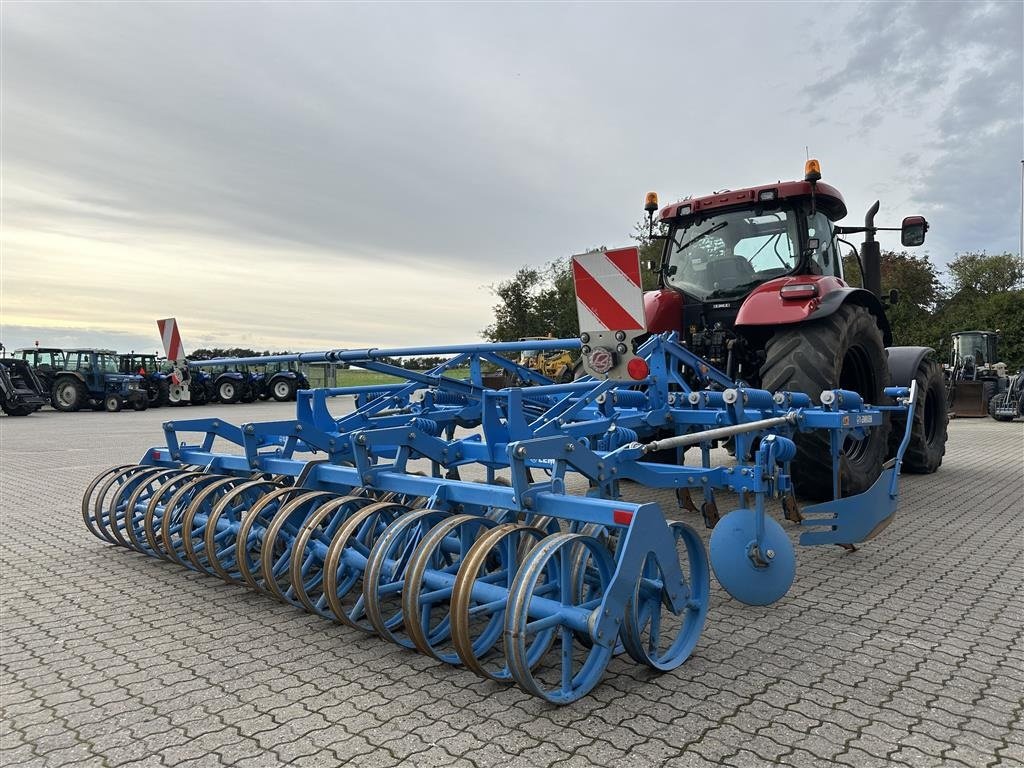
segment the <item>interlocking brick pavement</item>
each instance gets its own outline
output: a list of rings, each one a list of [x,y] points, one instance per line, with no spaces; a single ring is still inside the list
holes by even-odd
[[[798,577],[789,595],[773,607],[742,606],[714,585],[707,627],[692,659],[673,673],[657,675],[626,659],[615,659],[596,691],[572,706],[556,709],[512,687],[481,681],[474,675],[172,565],[103,544],[89,535],[80,518],[80,495],[91,477],[110,465],[133,462],[162,437],[159,425],[173,410],[133,413],[40,413],[23,419],[0,419],[0,554],[2,597],[0,764],[113,768],[120,766],[398,766],[715,766],[957,766],[1024,765],[1024,425],[978,420],[952,422],[949,450],[939,475],[904,478],[900,513],[891,528],[853,554],[834,548],[798,548]],[[217,409],[234,422],[286,418],[292,407],[270,403]],[[630,499],[656,498],[673,515],[683,517],[665,495],[630,487]]]

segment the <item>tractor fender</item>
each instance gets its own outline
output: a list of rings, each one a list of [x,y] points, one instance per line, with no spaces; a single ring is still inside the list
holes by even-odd
[[[683,298],[681,292],[663,288],[655,291],[648,291],[644,293],[644,302],[646,329],[652,333],[658,333],[674,331],[682,333],[683,305]]]
[[[920,364],[927,355],[934,354],[935,350],[929,347],[909,346],[887,347],[888,357],[888,366],[893,386],[909,386],[916,376]]]
[[[67,377],[72,377],[78,379],[82,384],[86,384],[85,378],[80,372],[66,370],[65,371],[61,371],[54,374],[52,379],[54,384],[62,378]]]
[[[848,286],[839,278],[832,276],[803,276],[774,279],[756,288],[744,301],[737,315],[735,323],[737,327],[790,325],[824,318],[833,314],[843,305],[849,303],[864,306],[871,312],[882,332],[884,345],[891,345],[893,340],[890,326],[881,303],[875,295],[865,289]],[[783,299],[780,293],[782,286],[795,283],[814,283],[818,288],[817,295],[803,299]]]
[[[228,379],[236,381],[243,381],[243,374],[236,372],[225,372],[218,375],[215,380],[215,383],[218,383],[224,380]]]

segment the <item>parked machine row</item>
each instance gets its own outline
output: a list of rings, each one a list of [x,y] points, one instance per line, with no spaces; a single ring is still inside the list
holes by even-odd
[[[87,408],[115,412],[127,407],[135,410],[172,405],[249,402],[272,399],[282,402],[295,400],[297,391],[309,387],[309,382],[299,366],[283,362],[238,364],[228,358],[215,361],[193,361],[177,366],[154,354],[117,353],[112,350],[47,348],[39,346],[15,350],[9,357],[0,358],[0,405],[8,415],[27,415],[48,404],[58,411],[72,412]]]

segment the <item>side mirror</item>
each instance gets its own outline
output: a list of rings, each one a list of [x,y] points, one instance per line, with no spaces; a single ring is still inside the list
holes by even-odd
[[[656,271],[657,265],[653,260],[650,259],[642,261],[642,267],[646,270],[651,272]]]
[[[899,303],[900,297],[900,293],[898,289],[892,288],[894,289],[890,289],[888,297],[890,305],[895,305]]]
[[[924,217],[918,216],[905,217],[902,223],[901,230],[901,242],[903,246],[910,247],[914,247],[922,245],[925,241],[925,236],[929,226]]]
[[[808,238],[807,245],[807,249],[808,253],[813,253],[819,249],[820,245],[820,238],[812,237]]]

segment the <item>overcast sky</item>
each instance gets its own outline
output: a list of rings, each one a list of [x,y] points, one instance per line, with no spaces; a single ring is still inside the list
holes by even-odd
[[[1017,251],[1022,150],[1022,3],[671,4],[23,4],[4,2],[2,12],[2,342],[157,349],[156,318],[177,316],[187,349],[226,344],[290,349],[471,341],[490,320],[490,284],[528,263],[537,265],[598,245],[626,245],[648,189],[667,199],[801,176],[806,145],[822,164],[824,179],[843,190],[855,224],[873,200],[882,199],[880,224],[921,212],[932,222],[927,251],[939,265],[962,250]]]

